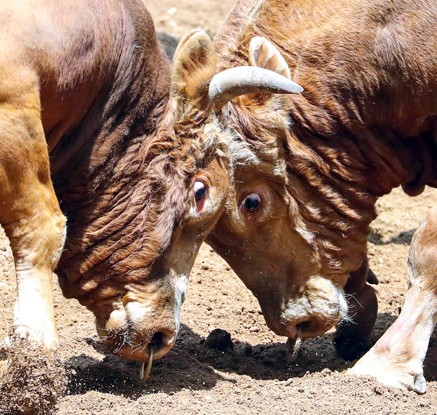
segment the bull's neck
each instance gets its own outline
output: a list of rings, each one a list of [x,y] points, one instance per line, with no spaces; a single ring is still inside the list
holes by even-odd
[[[322,264],[325,273],[341,273],[345,275],[359,268],[367,252],[366,247],[370,224],[376,216],[375,204],[379,197],[389,193],[395,187],[413,181],[417,176],[417,149],[420,145],[419,140],[403,140],[384,128],[369,127],[360,122],[348,123],[355,115],[357,108],[352,101],[342,109],[342,114],[335,113],[325,106],[317,103],[308,92],[305,96],[293,97],[289,110],[291,127],[287,145],[287,165],[288,189],[299,206],[299,211],[309,231],[316,236]],[[330,105],[340,111],[340,106],[336,107],[331,100]]]

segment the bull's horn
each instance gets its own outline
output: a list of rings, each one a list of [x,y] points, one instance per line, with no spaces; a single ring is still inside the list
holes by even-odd
[[[267,93],[286,94],[299,93],[304,90],[301,86],[287,78],[275,72],[263,68],[248,66],[242,66],[225,70],[215,75],[210,82],[209,91],[209,98],[216,108],[221,108],[229,101],[238,96],[250,93],[257,93],[262,92]]]

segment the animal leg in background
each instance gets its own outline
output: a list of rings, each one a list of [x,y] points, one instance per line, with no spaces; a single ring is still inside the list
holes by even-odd
[[[409,286],[403,308],[398,318],[367,354],[362,357],[348,373],[354,375],[367,375],[375,377],[382,383],[391,386],[409,389],[424,394],[426,390],[426,383],[423,373],[423,364],[426,354],[430,338],[437,320],[437,209],[433,209],[428,215],[416,232],[413,238],[409,253],[408,265],[409,271]]]
[[[347,360],[353,360],[359,357],[371,347],[370,338],[376,320],[378,308],[377,298],[374,289],[367,283],[377,284],[378,282],[376,277],[370,269],[366,258],[361,268],[351,274],[345,288],[345,292],[348,296],[348,315],[351,321],[344,321],[337,327],[337,331],[334,338],[334,343],[337,351],[341,357]]]
[[[47,147],[42,125],[37,81],[30,81],[24,74],[20,81],[3,84],[5,90],[13,92],[4,99],[0,105],[0,222],[9,238],[14,259],[17,279],[17,295],[14,312],[14,337],[28,339],[38,347],[42,346],[46,352],[54,351],[58,345],[58,341],[54,316],[52,292],[52,273],[59,259],[65,239],[65,218],[62,213],[51,182]],[[28,80],[30,87],[22,84]]]

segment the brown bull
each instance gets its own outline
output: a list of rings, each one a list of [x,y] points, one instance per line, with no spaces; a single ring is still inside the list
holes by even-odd
[[[232,149],[236,190],[228,199],[224,213],[207,241],[231,266],[258,298],[267,323],[276,333],[288,337],[290,349],[302,340],[320,335],[337,324],[336,347],[345,357],[351,358],[368,346],[377,311],[376,297],[373,288],[368,285],[367,240],[370,224],[375,217],[375,202],[400,184],[409,195],[419,195],[426,185],[437,186],[437,4],[433,0],[383,2],[367,0],[312,1],[242,0],[235,4],[214,42],[218,71],[239,65],[266,68],[293,79],[304,88],[303,94],[291,96],[263,94],[246,87],[246,95],[234,99],[231,93],[218,99],[207,123],[222,130]],[[386,383],[424,391],[422,364],[430,333],[427,328],[426,334],[416,340],[420,353],[413,348],[406,358],[411,364],[399,365],[389,356],[390,375],[384,376],[368,365],[362,372],[373,374]],[[436,316],[436,275],[430,272],[417,274],[410,289],[418,290],[428,312],[418,316],[428,328],[433,326]],[[437,237],[434,232],[426,243],[435,245]]]
[[[27,338],[49,350],[56,349],[58,342],[55,326],[51,289],[51,276],[60,258],[56,271],[65,296],[75,298],[95,313],[97,330],[113,352],[130,359],[148,360],[148,343],[153,344],[156,359],[166,353],[174,343],[178,325],[178,316],[190,269],[205,232],[221,210],[222,196],[228,185],[226,148],[198,137],[194,141],[183,127],[176,138],[174,105],[170,100],[170,66],[158,43],[152,20],[140,1],[87,0],[75,1],[17,1],[2,1],[0,8],[0,185],[0,221],[10,240],[16,267],[18,288],[14,319],[14,336]],[[209,193],[194,194],[207,188]]]
[[[197,72],[197,63],[203,59],[203,37],[192,36],[181,44],[176,55],[171,85],[169,64],[157,41],[153,22],[140,0],[7,0],[0,3],[0,222],[10,240],[16,267],[18,291],[14,317],[14,333],[6,344],[17,338],[27,338],[47,352],[55,350],[58,343],[54,318],[51,285],[52,272],[56,270],[64,295],[76,298],[95,314],[97,330],[112,352],[126,358],[142,361],[148,360],[151,347],[155,358],[163,356],[174,344],[179,325],[180,308],[184,298],[189,273],[200,245],[223,209],[230,178],[229,153],[224,139],[210,128],[207,135],[200,131],[194,91],[203,90],[206,79],[210,80],[212,72]],[[221,79],[221,90],[233,89],[233,80]],[[262,90],[278,90],[277,86],[264,83]]]

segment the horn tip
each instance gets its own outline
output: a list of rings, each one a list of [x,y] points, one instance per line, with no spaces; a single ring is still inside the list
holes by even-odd
[[[291,88],[289,89],[291,93],[300,93],[304,91],[304,88],[298,84],[293,82],[293,85],[289,87]]]

